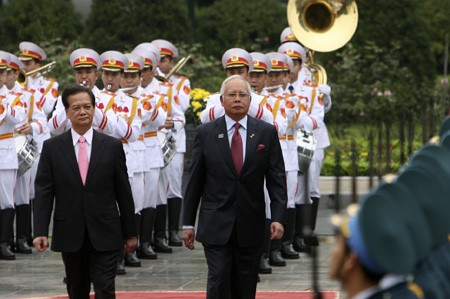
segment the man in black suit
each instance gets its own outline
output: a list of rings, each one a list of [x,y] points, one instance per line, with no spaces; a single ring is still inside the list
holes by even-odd
[[[251,97],[250,85],[241,77],[236,75],[228,78],[223,82],[221,89],[221,101],[226,114],[216,120],[198,127],[198,134],[195,140],[184,203],[183,226],[183,239],[186,247],[194,250],[194,239],[202,243],[208,265],[207,298],[254,298],[256,293],[257,276],[264,234],[265,220],[264,179],[270,196],[272,217],[271,232],[271,239],[278,239],[282,237],[284,229],[283,224],[285,214],[287,197],[284,164],[276,127],[247,115]],[[201,197],[201,204],[197,233],[195,237],[194,226]]]
[[[81,86],[74,86],[63,91],[62,99],[67,115],[72,125],[72,130],[44,142],[35,182],[36,191],[34,217],[35,238],[33,242],[38,252],[48,249],[48,232],[52,211],[54,206],[52,246],[53,251],[61,252],[66,272],[68,293],[70,298],[82,299],[89,298],[91,280],[93,282],[96,298],[115,298],[115,281],[117,260],[124,247],[130,253],[136,246],[137,236],[134,212],[134,205],[125,162],[125,155],[120,140],[107,136],[92,129],[92,122],[95,109],[95,98],[90,90]]]

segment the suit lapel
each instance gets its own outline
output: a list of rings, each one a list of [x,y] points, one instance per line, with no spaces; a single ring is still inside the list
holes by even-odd
[[[70,130],[65,133],[64,134],[60,140],[61,141],[60,146],[61,147],[61,151],[66,160],[78,181],[81,183],[81,177],[79,172],[78,163],[76,159],[75,149],[73,143],[71,131]]]
[[[215,128],[214,137],[216,140],[218,144],[219,150],[225,161],[225,164],[229,166],[234,175],[237,176],[237,172],[234,166],[233,159],[232,160],[231,150],[228,138],[228,134],[226,126],[225,117],[220,117],[215,124]]]
[[[91,156],[90,158],[88,172],[86,180],[86,185],[92,177],[96,167],[97,167],[99,161],[104,150],[104,148],[103,139],[99,133],[94,130],[93,133],[93,138],[91,148]]]

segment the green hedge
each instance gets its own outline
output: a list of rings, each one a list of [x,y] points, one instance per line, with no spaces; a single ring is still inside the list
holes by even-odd
[[[344,134],[337,134],[340,128],[334,128],[328,125],[330,138],[331,146],[326,149],[324,163],[322,168],[321,175],[328,176],[333,176],[337,174],[336,163],[336,155],[340,153],[340,175],[346,176],[353,174],[352,158],[354,154],[356,158],[356,171],[355,175],[362,176],[370,175],[370,166],[369,162],[370,158],[369,151],[369,132],[376,132],[374,127],[368,126],[354,125],[343,130]],[[389,145],[390,159],[390,164],[388,169],[386,146],[386,140],[382,140],[381,147],[376,136],[374,139],[373,168],[372,175],[391,173],[397,173],[403,166],[401,162],[401,156],[400,141],[398,132],[392,131]],[[415,139],[412,143],[413,152],[422,146],[422,142],[417,140],[417,135]],[[404,149],[404,154],[406,157],[406,164],[408,159],[406,151],[408,147],[405,142]],[[379,159],[378,147],[382,148],[381,155],[381,159]],[[352,149],[352,143],[354,143],[354,149]]]

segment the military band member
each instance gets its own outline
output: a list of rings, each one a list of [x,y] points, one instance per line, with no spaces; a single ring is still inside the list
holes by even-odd
[[[163,172],[168,179],[167,203],[168,219],[169,243],[170,246],[182,246],[182,241],[179,235],[179,224],[182,201],[182,180],[184,169],[184,157],[186,150],[186,135],[184,125],[177,129],[171,129],[171,133],[176,142],[176,154],[170,163],[164,168]],[[189,106],[190,102],[190,82],[188,77],[176,74],[172,74],[167,80],[172,86],[172,100],[178,104],[183,114]],[[159,39],[151,42],[159,48],[161,57],[158,66],[157,71],[162,77],[166,78],[174,66],[175,59],[179,56],[178,50],[170,41]]]
[[[7,74],[6,85],[9,91],[8,97],[19,98],[22,103],[27,114],[27,118],[21,123],[16,125],[15,133],[21,135],[38,140],[49,138],[49,133],[46,116],[36,101],[35,94],[31,91],[23,88],[17,82],[20,70],[24,66],[16,55],[10,54],[10,63],[8,67]],[[17,177],[14,194],[16,209],[16,234],[15,251],[18,253],[31,254],[32,250],[27,243],[27,239],[30,233],[30,227],[31,211],[30,206],[31,198],[34,198],[34,183],[36,167],[39,159],[35,159],[33,166],[20,176]],[[37,148],[39,153],[41,148]]]
[[[96,105],[93,123],[93,128],[105,134],[112,135],[115,129],[115,125],[117,122],[117,117],[111,109],[106,109],[108,102],[106,103],[100,98],[101,92],[95,84],[98,77],[98,71],[101,67],[100,56],[96,51],[86,48],[79,48],[71,53],[69,60],[72,67],[75,80],[77,84],[90,88],[96,98]],[[65,109],[61,99],[59,96],[55,110],[48,122],[49,127],[52,134],[60,134],[71,128],[70,120],[67,118]]]
[[[158,184],[160,175],[160,171],[164,164],[161,148],[161,144],[158,137],[158,129],[164,125],[167,116],[165,99],[165,95],[151,93],[148,88],[141,88],[136,92],[140,92],[141,102],[141,106],[150,106],[153,110],[150,119],[142,119],[142,131],[146,148],[146,158],[148,169],[144,174],[145,190],[144,206],[141,212],[140,241],[138,254],[141,259],[156,259],[157,255],[154,251],[152,246],[153,242],[153,231],[155,223],[156,213],[156,208],[159,196],[159,191]],[[147,42],[147,46],[142,44],[136,47],[132,53],[136,54],[142,57],[144,61],[144,70],[153,71],[152,66],[158,64],[157,55],[151,51],[147,50],[146,47],[150,48],[155,46]]]
[[[297,175],[298,169],[297,150],[294,138],[294,130],[292,127],[294,120],[293,113],[287,114],[286,107],[289,107],[291,95],[285,93],[284,88],[289,72],[287,72],[288,64],[287,58],[282,53],[271,52],[266,54],[271,63],[271,70],[268,74],[264,94],[272,94],[277,100],[271,104],[275,116],[280,111],[286,118],[287,125],[291,125],[291,129],[287,127],[285,133],[279,137],[285,164],[288,198],[285,230],[285,234],[289,235],[292,230],[292,215],[290,207],[294,205],[294,200],[295,190],[297,183]],[[272,266],[286,266],[285,258],[295,259],[299,257],[297,252],[289,250],[282,251],[282,249],[289,249],[282,246],[282,240],[271,241],[270,248],[269,261]],[[284,242],[286,237],[282,237]]]
[[[0,148],[2,153],[0,156],[0,251],[0,259],[7,260],[14,260],[15,256],[10,247],[15,212],[14,205],[14,188],[16,181],[18,165],[18,159],[14,137],[14,133],[15,127],[26,119],[27,115],[20,98],[8,96],[8,90],[4,83],[6,80],[7,68],[10,63],[10,56],[7,52],[0,51]]]
[[[158,64],[157,72],[159,76],[165,77],[169,75],[173,68],[175,64],[175,60],[179,55],[178,49],[170,42],[162,39],[157,39],[150,43],[156,46],[160,49],[161,58]],[[189,78],[181,75],[174,73],[168,78],[168,82],[172,83],[176,92],[180,106],[183,112],[185,112],[189,106],[190,102],[190,91],[191,87]]]
[[[253,69],[249,74],[249,83],[254,93],[258,96],[264,98],[260,101],[269,111],[273,111],[270,103],[276,101],[271,94],[262,95],[263,89],[264,89],[267,75],[271,70],[271,63],[267,55],[257,52],[252,52],[251,55],[253,62]],[[259,273],[264,274],[268,274],[272,273],[272,269],[269,263],[270,241],[270,226],[272,221],[270,211],[270,198],[266,187],[264,189],[264,193],[266,204],[266,215],[265,234],[259,268]],[[280,113],[275,114],[277,115],[273,115],[274,120],[274,124],[277,128],[280,135],[280,126],[286,129],[287,123]]]
[[[39,109],[45,115],[45,119],[50,115],[54,108],[56,99],[58,96],[58,84],[55,79],[51,79],[45,78],[42,74],[38,73],[34,75],[27,76],[27,86],[25,86],[24,91],[33,93],[33,101],[36,102]],[[21,51],[18,58],[23,62],[23,71],[26,73],[34,70],[40,67],[42,62],[46,57],[45,52],[35,44],[27,42],[22,42],[19,46]],[[50,138],[51,136],[47,122],[42,125],[42,131],[38,134],[33,134],[33,139],[37,144],[38,152],[39,154],[29,171],[30,173],[29,198],[29,202],[32,206],[35,192],[34,187],[34,182],[40,157],[40,155],[44,141]],[[22,216],[22,213],[28,213],[28,210],[25,206],[20,208],[19,214],[17,220],[20,222],[26,222],[22,225],[27,225],[30,227],[26,230],[22,230],[28,232],[28,245],[31,246],[32,239],[31,212],[28,220],[25,220],[25,216]],[[41,124],[41,122],[37,122],[36,124]]]
[[[53,110],[58,97],[58,83],[55,78],[50,79],[43,76],[41,72],[38,72],[27,77],[27,84],[25,87],[39,91],[42,97],[37,99],[39,105],[47,116],[48,116]],[[19,59],[23,62],[25,74],[34,71],[42,66],[42,62],[47,58],[45,51],[37,45],[31,42],[26,41],[19,43],[19,51],[20,49]]]
[[[120,86],[122,75],[128,67],[128,60],[125,55],[117,51],[106,51],[100,55],[100,59],[102,66],[102,80],[105,87],[100,94],[101,101],[97,105],[104,104],[105,114],[109,109],[116,113],[116,120],[115,129],[112,136],[121,139],[126,157],[126,163],[130,182],[134,176],[134,172],[137,166],[137,160],[129,143],[138,141],[141,131],[142,122],[138,114],[138,100],[130,97],[120,90]],[[125,274],[124,261],[122,254],[118,262],[117,273],[120,275]]]
[[[150,207],[145,200],[145,193],[149,191],[145,187],[145,178],[149,169],[147,159],[151,159],[146,153],[146,146],[144,142],[144,134],[141,127],[140,134],[138,140],[133,142],[129,142],[131,152],[133,153],[135,162],[134,161],[133,177],[129,178],[135,205],[135,212],[137,227],[137,231],[140,232],[141,222],[141,217],[143,210]],[[140,85],[141,73],[144,68],[144,60],[137,54],[130,53],[125,55],[128,60],[128,67],[122,75],[121,82],[122,92],[138,101],[137,107],[138,115],[141,119],[142,124],[149,122],[154,111],[155,105],[147,98],[142,93],[143,89]],[[125,253],[125,266],[137,267],[142,266],[135,251],[129,253]],[[153,182],[157,182],[156,178]]]
[[[175,92],[171,83],[167,82],[161,82],[153,76],[152,81],[144,88],[144,93],[152,94],[163,99],[163,104],[166,108],[167,116],[165,123],[161,128],[164,136],[169,136],[180,130],[184,127],[185,117]],[[172,253],[172,248],[168,245],[166,232],[167,210],[167,199],[171,182],[168,175],[165,166],[165,168],[161,170],[159,180],[159,194],[157,202],[156,215],[154,230],[153,247],[156,252],[168,253]],[[153,57],[152,61],[157,60],[157,63],[152,62],[152,69],[156,71],[155,65],[159,64],[158,57],[161,57],[162,51],[152,43],[152,48],[146,42],[137,46],[133,51],[134,52],[140,51],[140,53],[144,53],[144,50],[154,53],[154,46],[158,49],[159,56]],[[178,142],[182,142],[182,139],[178,138]],[[172,219],[179,219],[176,217],[172,217]],[[173,237],[177,236],[176,234],[172,234]],[[183,150],[182,146],[179,150]]]
[[[313,156],[308,171],[309,192],[311,199],[305,200],[304,183],[304,177],[298,177],[299,186],[295,198],[297,214],[297,220],[293,245],[296,250],[302,252],[311,250],[304,242],[301,227],[305,225],[304,220],[300,215],[306,215],[306,210],[311,210],[311,223],[308,224],[314,232],[317,215],[318,207],[320,196],[319,183],[320,173],[324,158],[324,149],[330,145],[330,143],[325,123],[322,120],[317,127],[316,125],[312,131],[317,141],[316,149]],[[297,42],[290,30],[286,29],[284,39],[294,40],[283,43],[277,51],[288,55],[293,59],[295,64],[300,66],[300,69],[294,68],[299,71],[297,76],[294,74],[290,84],[293,88],[294,93],[298,94],[302,94],[305,89],[309,90],[311,86],[319,96],[317,98],[313,97],[309,105],[312,109],[322,105],[325,113],[331,109],[332,102],[330,94],[331,90],[330,86],[326,84],[317,84],[315,75],[311,72],[305,64],[308,59],[306,49]],[[315,111],[310,110],[309,115],[317,115]],[[318,119],[323,119],[323,116],[318,116]],[[312,201],[312,205],[307,204]]]

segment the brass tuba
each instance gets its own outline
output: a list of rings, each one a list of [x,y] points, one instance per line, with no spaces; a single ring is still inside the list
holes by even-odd
[[[356,30],[358,22],[358,12],[355,0],[289,0],[287,8],[288,23],[293,33],[300,42],[309,49],[320,52],[330,52],[338,49],[346,44],[351,38]]]
[[[345,45],[351,38],[356,30],[358,22],[358,12],[355,0],[289,0],[287,7],[287,12],[288,22],[292,32],[300,43],[309,49],[308,60],[306,64],[313,74],[312,79],[318,84],[326,84],[327,78],[325,69],[321,66],[314,63],[314,51],[321,52],[330,52],[338,49]]]
[[[37,74],[42,75],[49,73],[54,67],[56,65],[56,61],[54,61],[52,62],[47,64],[32,71],[26,73],[22,70],[19,71],[19,75],[17,81],[21,86],[25,87],[27,84],[28,78],[29,76],[33,76]]]

